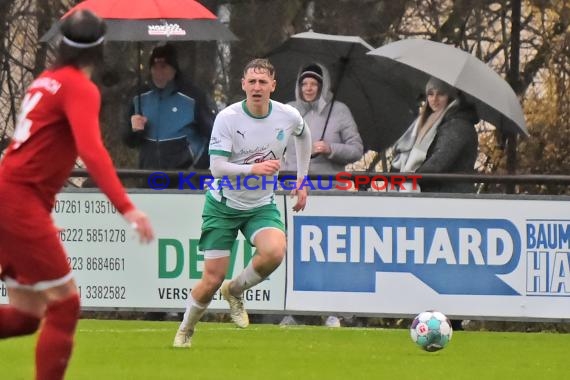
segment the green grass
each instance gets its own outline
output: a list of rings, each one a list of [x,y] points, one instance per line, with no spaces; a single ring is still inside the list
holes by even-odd
[[[427,353],[416,347],[409,338],[408,330],[391,330],[367,328],[348,328],[334,329],[318,326],[297,326],[253,325],[242,331],[230,324],[200,323],[193,340],[193,347],[187,350],[170,348],[178,322],[80,320],[76,337],[76,346],[66,379],[72,380],[95,379],[139,380],[144,379],[210,379],[223,380],[228,379],[267,380],[279,379],[296,380],[319,379],[394,379],[398,380],[415,379],[427,380],[436,379],[516,380],[523,379],[568,379],[567,363],[570,341],[570,334],[534,333],[456,332],[448,348],[435,353]],[[0,377],[7,380],[29,380],[33,378],[34,336],[0,341]]]

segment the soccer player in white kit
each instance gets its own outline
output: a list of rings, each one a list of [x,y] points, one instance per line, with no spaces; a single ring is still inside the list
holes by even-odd
[[[209,148],[210,168],[215,180],[206,195],[199,249],[204,252],[205,262],[202,278],[193,289],[189,297],[184,317],[175,336],[173,347],[190,348],[195,326],[205,312],[214,295],[220,287],[223,297],[229,302],[231,319],[239,327],[244,328],[249,325],[249,319],[244,307],[242,296],[243,292],[263,281],[281,264],[286,252],[286,239],[284,223],[274,201],[274,191],[281,160],[290,137],[296,138],[297,170],[297,181],[291,194],[298,199],[292,210],[301,212],[305,207],[308,192],[300,185],[308,172],[311,150],[310,132],[299,112],[294,107],[271,100],[270,96],[276,86],[274,66],[267,59],[254,59],[245,66],[242,81],[242,87],[247,99],[229,106],[216,116]],[[230,251],[239,231],[256,247],[256,254],[246,268],[236,277],[230,281],[224,282],[230,261]]]

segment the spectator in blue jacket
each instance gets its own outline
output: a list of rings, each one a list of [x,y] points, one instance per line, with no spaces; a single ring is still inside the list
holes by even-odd
[[[151,81],[149,90],[133,98],[129,112],[130,122],[123,141],[131,148],[139,147],[139,169],[172,170],[205,169],[210,164],[207,149],[216,110],[204,93],[192,85],[182,80],[178,64],[176,51],[173,45],[167,43],[153,48],[149,62]]]

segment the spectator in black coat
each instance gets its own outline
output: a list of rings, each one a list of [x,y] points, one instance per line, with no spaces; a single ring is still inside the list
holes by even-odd
[[[462,93],[446,83],[435,78],[431,78],[426,85],[426,94],[427,100],[418,117],[395,144],[393,151],[392,172],[440,173],[473,173],[478,149],[478,138],[474,125],[478,123],[479,119],[473,106],[467,103]],[[473,184],[460,182],[430,181],[421,180],[420,187],[422,192],[468,193],[474,191]]]

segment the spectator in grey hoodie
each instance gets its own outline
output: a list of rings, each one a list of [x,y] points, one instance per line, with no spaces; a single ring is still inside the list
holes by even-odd
[[[352,114],[345,104],[336,100],[332,103],[331,81],[328,71],[322,64],[312,63],[301,68],[299,73],[296,88],[296,100],[288,103],[298,109],[310,128],[313,141],[312,150],[313,157],[309,170],[309,174],[337,173],[345,170],[345,166],[360,159],[363,154],[363,143]],[[285,158],[281,170],[288,171],[296,171],[296,156],[293,140],[287,147]]]

